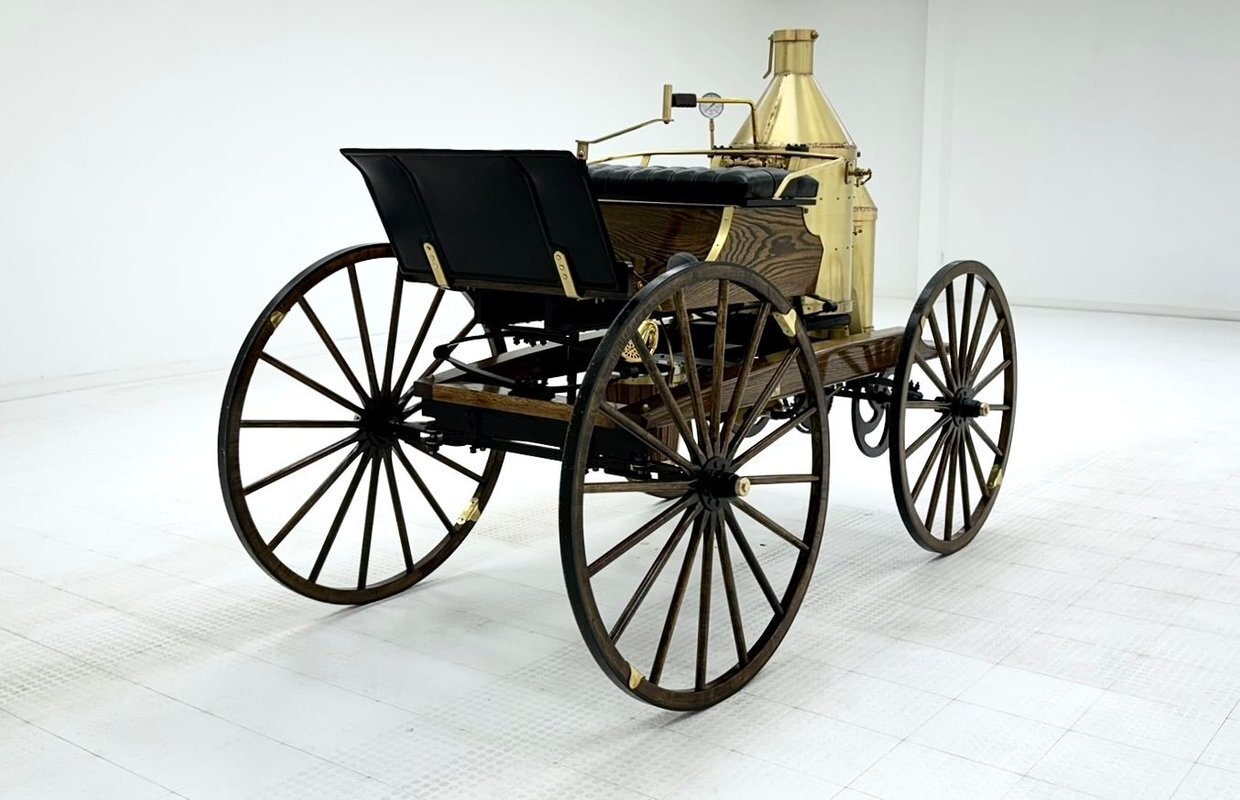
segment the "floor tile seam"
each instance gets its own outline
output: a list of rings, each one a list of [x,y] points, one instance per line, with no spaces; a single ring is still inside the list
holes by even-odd
[[[1232,716],[1240,706],[1240,700],[1238,700],[1220,723],[1202,750],[1194,760],[1193,765],[1198,767],[1198,765],[1223,770],[1233,774],[1240,774],[1240,770],[1233,770],[1227,767],[1222,767],[1211,764],[1203,764],[1201,760],[1228,721],[1232,719]]]
[[[1094,588],[1103,583],[1108,583],[1117,586],[1169,594],[1194,600],[1203,600],[1226,603],[1228,601],[1214,601],[1210,598],[1197,595],[1189,595],[1158,589],[1151,589],[1147,587],[1099,579]],[[1081,605],[1081,601],[1085,595],[1081,596],[1073,600],[1070,605],[1117,615],[1148,622],[1157,622],[1146,618],[1137,616],[1119,611],[1099,608],[1094,608],[1090,606]]]
[[[141,616],[129,610],[101,603],[49,584],[50,588],[96,604],[101,608],[113,611],[176,637],[217,648],[223,652],[249,659],[295,674],[307,679],[328,685],[364,700],[381,704],[394,710],[416,714],[424,712],[428,709],[411,709],[369,696],[354,689],[312,674],[307,673],[266,657],[259,653],[248,652],[224,645],[201,634],[171,628],[158,619]],[[156,691],[152,688],[125,676],[110,672],[106,667],[78,657],[0,624],[0,629],[40,646],[65,656],[85,666],[114,674],[126,681]],[[130,655],[140,655],[157,649],[163,645],[157,644],[137,651]],[[424,655],[431,655],[402,644],[387,642]],[[482,670],[478,671],[500,680],[504,678]],[[447,659],[439,658],[448,663],[454,663]],[[0,567],[0,572],[8,571]],[[444,701],[444,705],[452,701]]]
[[[1226,569],[1230,568],[1235,561],[1240,558],[1240,552],[1224,550],[1201,545],[1191,545],[1183,543],[1173,543],[1187,547],[1195,547],[1208,550],[1229,556],[1228,565],[1221,571],[1215,571],[1184,566],[1163,561],[1158,561],[1147,558],[1143,558],[1135,554],[1124,558],[1128,561],[1132,561],[1159,566],[1170,567],[1176,569],[1188,569],[1212,575],[1229,577]]]
[[[234,596],[213,585],[200,582],[190,578],[142,563],[123,559],[55,538],[39,532],[29,531],[30,534],[62,544],[67,544],[83,551],[92,553],[116,562],[116,565],[154,573],[162,576],[176,579],[184,584],[188,584],[228,600]],[[0,566],[0,572],[7,572],[22,579],[42,583],[50,588],[65,592],[85,600],[119,610],[123,610],[112,606],[107,606],[101,602],[53,584],[42,578],[19,573]]]
[[[48,735],[53,737],[75,749],[88,754],[149,784],[159,788],[171,794],[180,796],[175,790],[159,782],[148,776],[139,773],[79,743],[75,742],[56,732],[47,728],[40,724],[25,718],[18,714],[5,710],[6,714]]]
[[[1056,740],[1030,767],[1025,773],[1026,776],[1036,780],[1042,780],[1056,786],[1075,791],[1079,791],[1074,787],[1061,784],[1041,778],[1035,778],[1032,774],[1037,768],[1060,744],[1068,734],[1074,731],[1075,725],[1089,713],[1106,693],[1100,691],[1090,704],[1078,714]]]
[[[902,742],[906,740],[907,736],[902,737],[864,724],[853,720],[844,719],[834,715],[827,711],[818,711],[802,705],[791,706],[800,711],[841,723],[890,738],[894,738]],[[937,698],[947,700],[949,704],[952,699],[946,696],[905,686],[889,680],[860,673],[852,669],[846,669],[844,675],[837,676],[831,683],[841,680],[848,675],[852,675],[871,680],[876,680],[904,688],[910,689],[932,695]]]
[[[476,670],[495,677],[507,677],[513,673],[496,673],[444,655],[440,652],[376,634],[372,632],[348,627],[337,621],[344,618],[333,615],[315,621],[370,639],[403,648],[418,654],[432,657],[446,662]],[[521,620],[497,619],[466,610],[467,613],[489,622],[500,624],[512,629],[550,639],[567,646],[582,643],[580,638],[567,639],[517,624]]]
[[[1075,720],[1069,731],[1076,734],[1093,738],[1148,753],[1189,763],[1195,763],[1196,757],[1177,756],[1151,747],[1117,739],[1105,734],[1083,730],[1077,727],[1088,714],[1112,689],[1106,689],[1082,715]],[[1137,697],[1136,699],[1152,702],[1169,707],[1176,707],[1160,701]],[[1123,694],[1128,697],[1136,697],[1119,691],[1113,691],[1117,694]],[[1203,752],[1208,745],[1203,745],[1201,752]],[[1202,754],[1198,752],[1197,757]]]
[[[885,758],[901,745],[905,744],[930,750],[936,753],[971,763],[987,769],[994,770],[1005,773],[1019,780],[1024,774],[1009,769],[998,767],[976,759],[949,752],[927,744],[911,741],[907,736],[899,739],[897,743],[881,757],[862,772],[854,781],[849,783],[845,788],[855,788],[854,784],[873,768],[877,763]]]
[[[221,591],[210,584],[206,584],[177,573],[172,573],[149,564],[116,556],[107,552],[86,546],[76,541],[56,536],[44,531],[37,531],[23,526],[19,523],[13,523],[13,527],[21,529],[24,533],[108,559],[115,562],[119,566],[131,567],[154,572],[217,592]],[[176,536],[187,541],[195,541],[206,545],[205,541],[191,537],[182,536],[165,530],[152,528],[152,532]],[[236,550],[230,547],[212,544],[211,547],[220,551],[235,554]]]
[[[322,762],[345,769],[363,778],[373,778],[343,765],[324,756],[319,755],[233,720],[169,694],[159,689],[107,669],[90,664],[70,654],[22,636],[35,644],[53,651],[71,660],[92,668],[122,682],[155,694],[180,705],[211,717],[239,730],[243,730]],[[389,787],[396,789],[400,787]]]
[[[121,523],[142,529],[146,532],[170,535],[183,539],[210,546],[217,549],[233,552],[234,547],[199,537],[178,533],[162,523],[156,524],[141,522],[107,513],[96,508],[65,501],[59,496],[12,487],[5,487],[37,499],[53,499],[76,511],[92,515],[96,515],[108,520]],[[74,544],[74,542],[48,536],[47,532],[33,529],[21,523],[7,523],[26,532],[44,536],[63,543]],[[174,501],[174,498],[165,498]]]
[[[1197,594],[1190,594],[1185,592],[1147,586],[1115,579],[1111,576],[1123,565],[1119,565],[1109,574],[1098,580],[1118,585],[1175,595],[1181,597],[1188,597],[1192,599],[1212,599],[1206,596]],[[1145,562],[1130,558],[1125,558],[1125,563],[1131,563],[1150,564],[1154,566],[1167,566],[1176,569],[1191,569],[1174,567],[1170,565],[1161,565],[1154,562]],[[1208,576],[1211,580],[1222,577],[1232,577],[1222,573],[1210,573],[1198,570],[1190,570]]]

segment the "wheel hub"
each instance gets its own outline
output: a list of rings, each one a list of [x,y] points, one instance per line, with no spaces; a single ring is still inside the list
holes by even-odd
[[[752,486],[750,478],[739,476],[732,468],[731,459],[720,456],[714,456],[705,463],[695,478],[697,492],[700,500],[707,509],[713,511],[720,510],[736,498],[743,498],[750,493]]]
[[[963,391],[950,398],[943,400],[946,404],[943,410],[958,422],[987,415],[991,411],[988,403],[978,401],[968,393]]]
[[[399,433],[403,423],[401,406],[397,397],[390,395],[380,395],[369,400],[363,408],[362,414],[356,415],[362,444],[375,453],[381,455],[395,447],[400,438]]]

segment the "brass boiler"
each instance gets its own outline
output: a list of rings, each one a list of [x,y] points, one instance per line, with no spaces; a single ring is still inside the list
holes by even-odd
[[[805,226],[822,241],[823,252],[814,295],[834,301],[839,311],[851,313],[850,331],[854,333],[872,329],[874,239],[877,209],[865,184],[871,173],[857,168],[858,149],[813,76],[813,47],[819,33],[808,29],[780,29],[769,35],[768,74],[774,77],[758,101],[752,122],[748,117],[732,141],[733,148],[784,148],[789,145],[805,147],[811,152],[838,156],[838,160],[789,156],[722,156],[715,158],[715,166],[781,166],[793,171],[804,170],[818,181],[819,193],[815,205],[805,208]],[[805,312],[819,310],[820,301],[804,297]]]

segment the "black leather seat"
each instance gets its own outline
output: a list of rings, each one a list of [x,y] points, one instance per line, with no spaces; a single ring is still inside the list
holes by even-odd
[[[814,199],[818,189],[817,181],[808,177],[795,178],[784,193],[782,201],[772,201],[773,194],[787,175],[787,170],[774,168],[732,167],[726,168],[616,165],[602,164],[588,167],[591,187],[597,199],[696,204],[729,205],[761,205],[794,203]]]

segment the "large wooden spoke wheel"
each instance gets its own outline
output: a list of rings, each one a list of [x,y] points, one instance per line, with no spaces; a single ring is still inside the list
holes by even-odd
[[[889,412],[890,462],[898,509],[911,536],[920,546],[940,554],[953,553],[971,542],[991,511],[1002,483],[1011,446],[1017,385],[1016,345],[1008,300],[992,272],[980,262],[958,261],[943,267],[930,281],[916,301],[906,328],[894,376],[895,395]]]
[[[254,560],[278,582],[308,597],[327,602],[354,604],[375,601],[409,588],[442,564],[470,531],[492,492],[504,456],[499,453],[470,453],[437,440],[425,423],[411,388],[415,380],[443,363],[430,345],[463,337],[475,327],[472,309],[463,296],[402,280],[389,244],[344,249],[310,266],[280,291],[255,322],[236,359],[224,396],[219,429],[219,470],[226,505],[240,539]],[[502,348],[502,342],[485,338],[460,345],[483,349],[480,358]]]
[[[825,522],[828,474],[827,407],[809,340],[789,302],[772,284],[745,266],[697,262],[665,273],[632,298],[601,342],[584,377],[567,436],[561,487],[561,551],[569,598],[583,637],[601,668],[624,690],[654,705],[677,710],[701,709],[732,695],[758,673],[786,634],[807,589]],[[647,401],[617,402],[617,386],[645,386]],[[753,428],[769,417],[768,431],[754,437]]]

